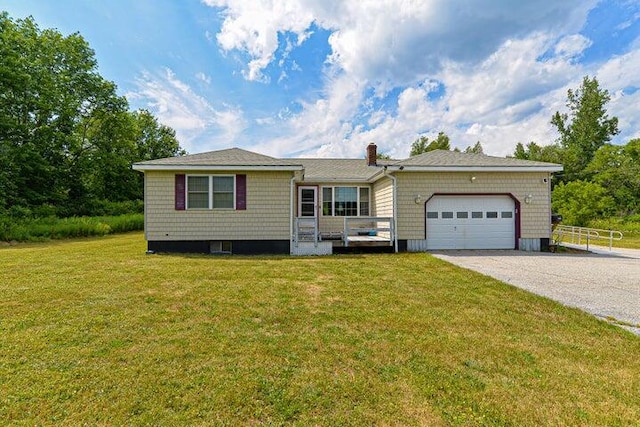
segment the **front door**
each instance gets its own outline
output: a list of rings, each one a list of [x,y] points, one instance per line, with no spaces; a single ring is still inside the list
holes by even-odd
[[[298,187],[298,216],[303,217],[316,217],[317,195],[317,187],[303,186]]]

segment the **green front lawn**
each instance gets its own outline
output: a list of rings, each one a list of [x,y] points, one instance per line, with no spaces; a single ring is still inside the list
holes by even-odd
[[[336,256],[312,258],[269,257],[145,256],[145,243],[140,233],[0,248],[0,418],[3,424],[122,424],[184,425],[188,424],[407,425],[634,425],[640,418],[640,338],[580,312],[422,254]]]

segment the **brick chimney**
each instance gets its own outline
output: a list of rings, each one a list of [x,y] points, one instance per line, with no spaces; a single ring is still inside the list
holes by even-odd
[[[375,143],[371,142],[367,147],[367,153],[366,157],[368,166],[376,166],[377,164],[377,147]]]

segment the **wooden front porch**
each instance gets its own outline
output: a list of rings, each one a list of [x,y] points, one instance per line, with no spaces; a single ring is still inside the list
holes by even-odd
[[[395,238],[394,222],[392,217],[344,217],[344,226],[342,230],[319,231],[317,218],[313,217],[297,217],[295,221],[293,244],[296,246],[300,244],[306,244],[313,243],[317,245],[320,242],[331,242],[332,246],[337,248],[374,247],[390,247],[394,246]]]

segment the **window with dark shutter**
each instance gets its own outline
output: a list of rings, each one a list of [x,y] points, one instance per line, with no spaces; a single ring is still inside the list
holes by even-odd
[[[185,200],[185,187],[186,179],[184,174],[175,174],[175,210],[185,210],[186,205]]]

